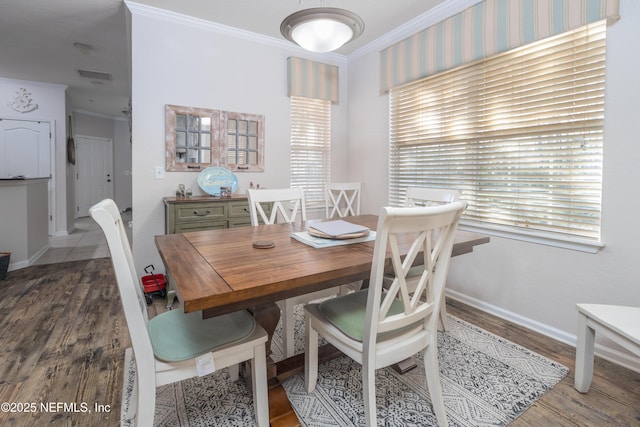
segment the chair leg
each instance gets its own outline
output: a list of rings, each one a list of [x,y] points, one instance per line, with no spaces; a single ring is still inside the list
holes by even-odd
[[[264,344],[254,347],[254,357],[251,364],[252,382],[252,387],[254,402],[254,406],[256,422],[258,427],[269,427],[269,414],[268,391],[267,382],[266,353]]]
[[[589,327],[587,317],[582,313],[578,313],[578,328],[576,350],[575,373],[574,388],[582,393],[588,392],[592,381],[594,362],[595,330]]]
[[[436,342],[432,342],[425,350],[424,358],[427,387],[430,394],[434,412],[439,426],[444,427],[448,426],[446,411],[442,394],[442,389],[440,379],[440,374],[438,364],[437,349]]]
[[[363,360],[362,368],[363,382],[363,394],[365,417],[366,426],[377,426],[376,398],[375,377],[375,369],[372,364]]]
[[[442,331],[447,331],[449,328],[446,309],[446,307],[445,296],[443,292],[442,296],[442,300],[440,306],[439,318],[442,326]]]
[[[305,317],[305,374],[305,381],[306,391],[309,393],[315,390],[318,374],[318,333],[311,326],[311,321],[307,314]]]
[[[148,375],[143,374],[143,378],[140,378],[141,368],[144,369],[136,364],[136,383],[137,395],[133,398],[137,399],[136,418],[135,426],[153,426],[155,410],[155,395],[156,391],[154,374]]]

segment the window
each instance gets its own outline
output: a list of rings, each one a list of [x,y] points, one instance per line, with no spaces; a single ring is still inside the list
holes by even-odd
[[[324,211],[325,196],[324,191],[330,176],[331,110],[331,101],[294,96],[291,96],[291,174],[290,183],[291,187],[302,187],[305,193],[307,211],[318,210]]]
[[[462,224],[561,241],[573,241],[596,245],[600,238],[600,222],[604,110],[605,46],[605,25],[603,21],[405,85],[390,91],[390,204],[402,205],[407,186],[457,187],[469,203]]]

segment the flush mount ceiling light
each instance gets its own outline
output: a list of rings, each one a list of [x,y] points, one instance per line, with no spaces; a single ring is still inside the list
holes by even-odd
[[[330,52],[340,47],[361,35],[364,30],[364,22],[359,16],[352,12],[342,9],[321,7],[302,10],[294,13],[285,18],[280,27],[280,31],[285,38],[312,52]]]

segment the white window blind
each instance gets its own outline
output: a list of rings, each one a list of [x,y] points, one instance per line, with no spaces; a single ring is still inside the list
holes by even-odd
[[[291,96],[291,176],[290,181],[291,187],[302,187],[305,192],[307,210],[324,210],[325,197],[324,193],[325,185],[329,180],[330,174],[331,115],[331,101],[303,97]]]
[[[600,223],[604,111],[605,49],[606,25],[603,21],[403,86],[390,90],[390,204],[402,205],[407,186],[458,188],[469,203],[463,223],[506,227],[515,230],[564,235],[567,239],[578,238],[597,241],[600,237]]]

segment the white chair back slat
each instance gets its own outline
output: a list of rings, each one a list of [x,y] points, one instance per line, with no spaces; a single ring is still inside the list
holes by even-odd
[[[303,188],[289,188],[285,189],[251,189],[247,190],[252,225],[257,226],[261,219],[264,224],[274,224],[279,222],[288,223],[296,222],[299,213],[301,221],[306,221],[306,206]],[[271,211],[269,215],[265,212],[264,208],[266,204],[271,204]]]
[[[381,302],[370,307],[379,323],[372,326],[371,333],[386,332],[398,329],[422,320],[426,321],[430,314],[439,310],[440,300],[444,287],[458,220],[466,203],[461,201],[446,205],[416,208],[416,211],[430,210],[435,213],[422,218],[418,215],[409,218],[405,215],[408,211],[404,208],[386,208],[380,218],[377,231],[377,239],[387,239],[376,243],[376,252],[374,251],[374,264],[384,264],[384,257],[390,251],[395,278],[385,292],[382,292],[383,286],[382,276],[375,276],[374,288],[380,293]],[[398,234],[414,233],[414,238],[406,256],[401,256]],[[404,312],[399,314],[388,315],[394,300],[401,300]],[[416,271],[416,267],[411,268],[417,257],[423,255],[423,264]],[[412,274],[411,289],[406,278],[410,270]]]
[[[459,200],[460,196],[460,191],[455,189],[431,188],[415,187],[408,187],[406,192],[405,205],[407,207],[415,207],[439,205],[453,202]]]
[[[349,183],[332,183],[328,184],[326,189],[325,212],[327,219],[340,218],[347,216],[360,215],[361,182],[351,182]]]

